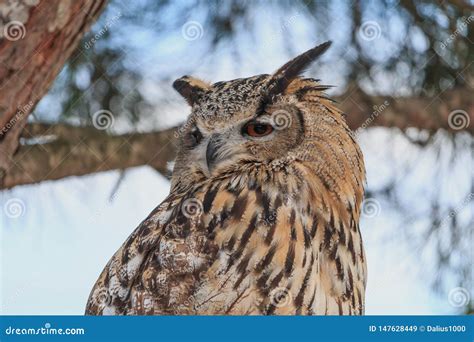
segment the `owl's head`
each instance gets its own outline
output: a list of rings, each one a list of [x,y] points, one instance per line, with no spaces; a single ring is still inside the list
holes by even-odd
[[[347,155],[344,158],[358,152],[352,147],[343,152],[340,147],[347,143],[354,144],[341,112],[335,108],[323,92],[327,87],[320,85],[317,80],[299,77],[301,73],[329,48],[331,42],[326,42],[302,54],[285,64],[272,75],[262,75],[211,84],[189,76],[185,76],[175,81],[173,86],[186,100],[193,110],[187,121],[179,130],[180,146],[173,173],[172,187],[225,174],[249,165],[274,165],[296,160],[305,163],[312,168],[318,167],[317,163],[325,163],[329,156],[325,155],[334,143],[333,152]],[[342,145],[337,141],[342,139]]]

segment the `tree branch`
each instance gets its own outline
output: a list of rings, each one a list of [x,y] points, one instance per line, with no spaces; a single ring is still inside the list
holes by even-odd
[[[163,173],[167,173],[167,163],[173,159],[176,150],[174,133],[176,128],[150,133],[134,133],[123,135],[110,135],[93,127],[80,127],[58,124],[34,123],[26,126],[22,133],[23,142],[12,160],[12,165],[5,174],[3,188],[10,188],[17,185],[36,183],[45,180],[59,179],[70,176],[78,176],[98,172],[126,168],[143,165],[149,165]],[[473,134],[473,121],[474,103],[468,89],[446,92],[437,98],[429,98],[425,97],[411,98],[369,97],[358,89],[337,98],[339,107],[347,114],[347,121],[352,130],[374,126],[397,127],[403,130],[409,127],[415,127],[433,132],[441,128],[455,132],[448,122],[449,113],[457,109],[462,109],[467,113],[471,124],[463,129]]]
[[[173,160],[175,151],[174,138],[175,129],[149,133],[138,133],[113,136],[92,127],[77,127],[62,125],[33,124],[26,127],[25,139],[32,139],[32,132],[43,132],[54,139],[46,143],[26,144],[22,145],[14,157],[12,163],[5,176],[3,188],[10,188],[17,185],[37,183],[46,180],[55,180],[70,176],[79,176],[97,172],[126,168],[143,165],[149,165],[166,175],[168,161]]]
[[[474,135],[474,104],[473,89],[463,88],[449,90],[432,97],[423,96],[417,97],[410,97],[370,96],[366,94],[359,88],[355,88],[336,98],[338,102],[338,107],[346,113],[348,125],[354,130],[373,126],[396,127],[404,130],[411,127],[427,130],[432,133],[440,129],[444,129],[454,133],[462,131],[466,131]],[[458,111],[454,116],[449,116],[453,111]]]

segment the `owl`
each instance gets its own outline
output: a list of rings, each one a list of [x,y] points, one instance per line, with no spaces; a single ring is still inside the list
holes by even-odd
[[[309,50],[290,61],[273,73],[211,84],[189,76],[178,79],[172,84],[192,108],[189,118],[179,130],[179,147],[172,175],[170,194],[133,232],[107,264],[91,292],[86,309],[89,315],[363,315],[366,281],[366,261],[359,226],[359,220],[365,175],[363,157],[343,114],[323,92],[328,88],[315,79],[301,77],[302,72],[329,48],[330,41]]]

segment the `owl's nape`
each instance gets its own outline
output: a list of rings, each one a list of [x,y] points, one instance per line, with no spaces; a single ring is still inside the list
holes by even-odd
[[[179,132],[180,142],[172,177],[170,194],[136,229],[108,263],[91,293],[87,308],[87,314],[127,314],[131,315],[174,314],[211,314],[354,315],[364,314],[366,263],[359,226],[365,171],[362,154],[342,114],[324,93],[327,88],[314,79],[301,77],[301,73],[329,48],[329,42],[311,49],[285,64],[272,75],[266,74],[210,84],[189,76],[176,80],[173,85],[192,107],[191,115]]]

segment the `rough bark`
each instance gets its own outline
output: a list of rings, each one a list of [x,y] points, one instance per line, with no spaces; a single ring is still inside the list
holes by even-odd
[[[97,172],[126,168],[143,165],[148,165],[166,175],[168,161],[173,159],[175,151],[174,129],[157,132],[119,135],[110,135],[93,127],[76,127],[64,125],[28,124],[22,135],[25,142],[14,156],[12,164],[4,179],[3,188],[10,188],[16,185],[37,183],[46,180],[55,180],[70,176],[79,176]],[[37,139],[42,135],[43,143],[29,144],[33,139]]]
[[[336,99],[339,103],[338,105],[347,115],[346,119],[351,129],[355,130],[361,127],[363,128],[376,126],[391,127],[397,127],[403,130],[409,127],[413,127],[434,132],[440,129],[445,129],[454,133],[462,131],[466,131],[474,135],[474,104],[473,89],[468,88],[452,89],[432,97],[421,96],[417,97],[410,97],[370,96],[366,94],[359,88],[354,88]]]
[[[74,127],[61,124],[52,125],[44,124],[29,124],[23,131],[22,136],[26,141],[14,156],[12,166],[6,174],[2,188],[9,188],[13,186],[63,178],[69,176],[79,176],[101,171],[120,169],[143,165],[149,165],[163,173],[167,173],[167,163],[173,159],[176,150],[174,133],[177,129],[171,129],[159,132],[126,134],[126,135],[110,135],[93,127]],[[474,101],[468,89],[449,90],[437,98],[409,98],[369,97],[358,89],[337,98],[340,108],[346,112],[349,126],[354,130],[373,126],[394,127],[402,129],[413,127],[435,131],[441,128],[454,132],[463,131],[473,132]],[[467,113],[470,124],[460,130],[452,129],[448,119],[449,113],[460,109]]]
[[[21,0],[12,2],[6,1],[0,1],[0,180],[0,186],[7,169],[11,166],[12,157],[18,147],[19,137],[29,115],[36,104],[45,94],[67,60],[73,52],[84,34],[105,6],[106,0]]]

